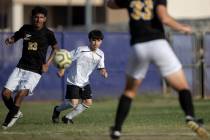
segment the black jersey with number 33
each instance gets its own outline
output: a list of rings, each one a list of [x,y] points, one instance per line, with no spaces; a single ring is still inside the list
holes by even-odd
[[[40,30],[35,30],[32,25],[23,25],[20,29],[19,31],[15,32],[14,36],[15,40],[16,41],[21,38],[23,39],[23,43],[22,56],[17,66],[19,68],[31,71],[41,74],[42,72],[42,65],[45,64],[47,51],[47,50],[50,44],[51,46],[55,45],[57,43],[53,32],[51,31],[46,27],[45,27]]]
[[[131,37],[131,45],[132,45],[139,42],[143,42],[150,41],[156,39],[160,39],[165,38],[163,26],[156,13],[156,9],[158,5],[162,5],[166,6],[167,5],[167,1],[165,0],[115,0],[116,4],[120,7],[123,8],[127,8],[129,15],[130,20],[129,22]]]

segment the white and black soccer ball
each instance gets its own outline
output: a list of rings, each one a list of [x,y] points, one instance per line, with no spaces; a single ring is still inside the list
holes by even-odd
[[[55,53],[53,60],[54,65],[58,68],[61,69],[65,69],[69,67],[71,65],[72,61],[71,56],[69,51],[65,49],[61,49]]]

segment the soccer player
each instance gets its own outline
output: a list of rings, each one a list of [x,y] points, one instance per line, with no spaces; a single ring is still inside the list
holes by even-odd
[[[59,49],[53,32],[46,27],[47,15],[47,10],[43,7],[37,6],[32,9],[31,16],[32,24],[23,25],[19,30],[15,32],[13,36],[7,38],[5,41],[6,45],[12,44],[19,40],[19,39],[23,39],[22,57],[20,59],[15,69],[14,69],[2,91],[2,98],[5,105],[9,111],[2,126],[3,130],[13,126],[17,119],[21,117],[22,113],[20,111],[20,107],[23,100],[25,96],[32,95],[34,89],[38,83],[40,79],[43,72],[47,72],[48,68],[51,63],[55,51]],[[50,45],[52,49],[52,51],[46,62],[46,56],[47,50]],[[14,99],[12,97],[12,93],[16,93]]]
[[[67,79],[66,94],[64,102],[59,106],[55,106],[53,111],[52,120],[55,123],[59,123],[59,118],[60,112],[65,110],[68,109],[72,109],[72,111],[66,115],[62,117],[63,124],[64,123],[73,123],[73,118],[77,116],[92,105],[92,93],[89,81],[89,77],[96,67],[99,71],[102,76],[106,78],[108,77],[108,74],[105,68],[104,59],[104,55],[103,51],[99,49],[101,45],[102,41],[104,37],[101,31],[99,30],[91,30],[88,35],[89,41],[89,45],[87,46],[80,46],[70,52],[72,59],[73,62],[69,69],[68,76],[67,74]],[[60,77],[64,75],[64,71],[59,73]]]
[[[111,129],[111,133],[110,135],[112,139],[119,139],[121,134],[122,126],[129,112],[133,98],[136,96],[138,87],[140,86],[146,74],[148,67],[150,63],[154,63],[159,69],[162,75],[173,88],[178,92],[180,105],[185,114],[186,124],[200,136],[200,137],[205,138],[207,137],[207,132],[202,126],[202,122],[195,117],[194,109],[190,90],[183,71],[182,66],[180,62],[172,50],[170,46],[165,37],[163,25],[168,26],[177,31],[184,33],[191,33],[192,31],[191,27],[187,25],[183,25],[175,20],[168,14],[167,9],[167,0],[107,0],[108,7],[113,9],[126,8],[128,12],[129,16],[129,23],[131,39],[130,43],[132,47],[132,52],[129,59],[127,68],[126,73],[127,75],[125,88],[124,92],[120,98],[118,106],[114,125]]]

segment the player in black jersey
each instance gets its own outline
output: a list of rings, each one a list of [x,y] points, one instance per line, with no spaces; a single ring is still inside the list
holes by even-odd
[[[2,126],[3,129],[6,129],[14,125],[17,119],[21,117],[22,113],[19,110],[22,102],[25,96],[32,95],[33,89],[35,88],[39,81],[43,72],[47,72],[55,51],[59,49],[53,32],[46,27],[47,15],[47,10],[43,7],[37,6],[32,9],[31,18],[33,23],[28,25],[23,25],[19,30],[14,33],[14,35],[6,39],[5,42],[7,45],[12,44],[19,40],[19,39],[23,39],[22,57],[20,59],[16,67],[10,76],[2,92],[2,98],[6,107],[7,107],[9,111]],[[46,57],[47,51],[49,46],[51,46],[52,50],[50,55],[46,62]],[[14,100],[13,101],[12,94],[16,93]]]
[[[168,14],[167,9],[167,0],[107,0],[107,6],[113,9],[126,8],[128,12],[129,16],[129,21],[131,40],[132,51],[129,60],[128,66],[126,72],[127,75],[125,88],[124,93],[120,98],[115,120],[115,124],[111,129],[111,138],[115,139],[119,139],[123,123],[129,112],[132,101],[132,99],[136,96],[138,87],[140,86],[146,74],[148,67],[150,63],[154,63],[159,69],[162,75],[173,88],[178,92],[180,105],[184,112],[186,116],[186,122],[189,127],[196,132],[199,136],[203,138],[207,138],[208,134],[206,130],[202,127],[202,122],[195,117],[194,109],[190,90],[183,71],[182,66],[180,62],[172,50],[165,38],[164,30],[163,26],[164,24],[168,26],[177,31],[185,33],[191,33],[192,31],[191,27],[187,25],[183,25],[175,20]]]

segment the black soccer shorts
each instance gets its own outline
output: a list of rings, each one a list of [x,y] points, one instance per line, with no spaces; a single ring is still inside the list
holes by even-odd
[[[82,100],[87,99],[92,99],[92,93],[90,85],[86,85],[86,86],[82,88],[78,86],[72,85],[67,85],[66,94],[65,99],[84,99]]]

